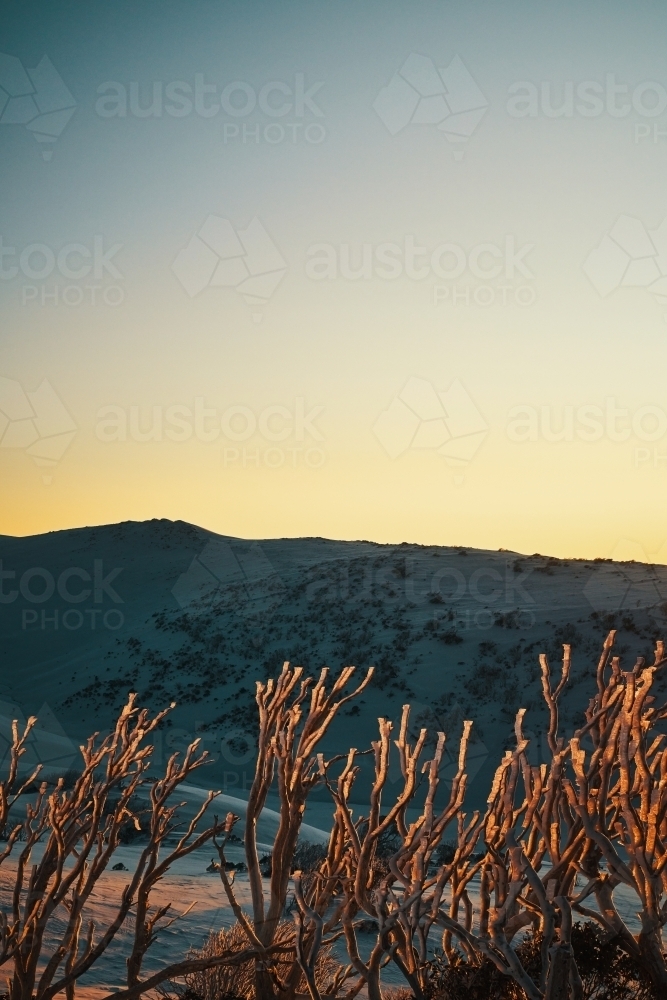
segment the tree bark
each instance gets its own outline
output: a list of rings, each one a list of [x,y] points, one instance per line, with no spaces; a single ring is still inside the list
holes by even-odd
[[[570,946],[560,944],[550,949],[549,969],[544,997],[544,1000],[568,1000],[569,994],[570,968],[572,955]]]
[[[652,984],[658,991],[660,995],[667,996],[667,969],[660,939],[659,929],[656,927],[641,933],[638,938],[641,965],[650,979]]]

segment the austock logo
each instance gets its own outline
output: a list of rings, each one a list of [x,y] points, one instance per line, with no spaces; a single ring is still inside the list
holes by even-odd
[[[409,125],[433,126],[443,133],[449,142],[460,146],[467,142],[486,112],[488,102],[458,55],[445,67],[438,69],[432,59],[416,53],[411,53],[386,87],[381,89],[373,105],[374,109],[393,137]],[[462,159],[464,149],[455,150],[455,159]]]
[[[412,739],[416,741],[422,728],[428,729],[428,743],[425,753],[427,759],[434,750],[438,732],[443,732],[446,736],[439,778],[446,785],[450,785],[458,772],[460,760],[460,739],[466,719],[463,709],[456,699],[452,698],[448,705],[441,710],[432,704],[426,704],[410,699],[410,734]],[[465,763],[468,785],[472,783],[489,755],[488,747],[477,734],[473,723],[469,733]],[[390,758],[389,779],[392,784],[404,780],[395,752]]]
[[[370,604],[374,605],[424,607],[430,604],[436,609],[425,627],[425,632],[450,644],[458,644],[460,631],[487,630],[497,625],[513,629],[529,630],[535,623],[536,600],[524,585],[534,570],[519,571],[518,567],[508,561],[478,565],[463,572],[460,561],[439,566],[436,570],[427,569],[423,562],[410,556],[389,560],[379,557],[361,561],[339,560],[329,565],[324,573],[314,567],[306,573],[306,599],[312,605]]]
[[[37,714],[37,722],[32,728],[26,741],[25,750],[19,761],[19,773],[25,777],[30,775],[38,765],[42,766],[44,776],[63,775],[76,763],[78,755],[76,744],[69,738],[48,704],[44,703]],[[0,767],[6,768],[9,758],[9,753],[13,742],[12,723],[16,719],[20,736],[24,732],[27,720],[22,710],[16,705],[8,702],[0,701]]]
[[[182,752],[196,739],[200,740],[202,749],[206,749],[210,758],[214,763],[221,759],[224,765],[237,767],[245,765],[254,760],[257,753],[258,739],[256,733],[251,734],[245,729],[238,726],[226,727],[201,721],[195,723],[194,731],[173,727],[165,731],[164,738],[166,757],[175,751]]]
[[[616,443],[625,443],[633,437],[645,443],[652,443],[661,440],[667,432],[667,414],[663,408],[651,403],[646,403],[634,410],[618,406],[615,397],[605,397],[604,404],[565,405],[561,407],[546,405],[540,406],[521,404],[514,407],[508,412],[507,435],[510,440],[517,443],[534,442],[541,440],[551,443],[580,441],[590,443],[604,439]]]
[[[105,573],[103,559],[94,559],[90,571],[80,566],[69,566],[55,574],[45,567],[34,566],[20,572],[14,569],[5,569],[0,558],[0,605],[17,605],[21,607],[21,631],[77,631],[83,628],[93,630],[102,629],[117,631],[125,622],[124,613],[117,608],[104,608],[105,599],[116,605],[125,603],[112,585],[123,569],[117,566]],[[56,594],[65,605],[36,609],[34,605],[44,605],[51,601]],[[87,603],[94,607],[76,607]],[[34,606],[26,608],[25,603]]]
[[[194,298],[207,288],[221,288],[234,289],[250,305],[264,305],[276,290],[287,269],[287,263],[259,219],[253,218],[245,229],[235,230],[228,219],[211,214],[185,248],[178,253],[172,265],[172,270],[189,296]],[[261,319],[261,313],[253,317]]]
[[[172,593],[180,607],[190,614],[203,614],[215,608],[227,608],[244,617],[264,617],[272,612],[283,602],[285,587],[282,580],[259,544],[255,542],[245,546],[236,544],[233,549],[229,542],[223,539],[212,539],[191,562],[187,570],[181,574],[172,589]]]
[[[629,539],[622,539],[616,545],[609,561],[601,562],[592,573],[584,588],[584,595],[595,612],[602,613],[643,610],[656,612],[667,607],[667,542],[656,552],[648,553],[640,543]]]
[[[517,81],[509,87],[506,111],[514,119],[543,117],[550,119],[598,119],[603,116],[616,120],[638,115],[642,118],[654,119],[662,116],[667,108],[667,89],[658,81],[644,81],[632,87],[628,83],[618,82],[614,73],[607,73],[603,82],[594,80],[551,82]],[[657,122],[649,123],[645,121],[634,123],[634,145],[652,136],[654,145],[667,136],[667,130]]]
[[[481,446],[488,432],[488,426],[468,392],[458,379],[454,380],[446,391],[439,393],[430,381],[412,376],[401,392],[378,418],[373,427],[374,433],[391,459],[396,459],[409,450],[422,450],[436,452],[457,473],[455,482],[462,483],[463,473]]]
[[[648,230],[639,219],[625,215],[621,215],[608,234],[604,236],[598,247],[590,252],[584,263],[583,270],[600,296],[604,298],[621,288],[644,289],[652,294],[660,305],[667,306],[667,217],[656,229]]]
[[[530,283],[536,277],[525,259],[536,245],[528,243],[518,245],[514,235],[506,235],[503,241],[479,243],[469,248],[450,241],[439,243],[433,250],[421,245],[415,235],[406,235],[401,243],[387,242],[377,244],[319,243],[310,245],[306,252],[305,274],[309,279],[317,281],[370,281],[375,279],[394,281],[404,278],[418,282],[426,282],[433,295],[434,306],[440,304],[489,306],[495,304],[528,306],[533,304],[538,296]],[[434,277],[437,281],[456,282],[463,277],[483,280],[487,283],[439,284],[431,285],[428,280]]]
[[[271,404],[258,411],[241,404],[230,405],[223,411],[207,406],[204,397],[195,397],[193,405],[173,404],[169,406],[151,405],[123,407],[111,404],[98,409],[95,430],[96,439],[105,443],[132,441],[142,443],[166,441],[181,444],[193,439],[207,445],[223,439],[222,467],[240,469],[321,468],[326,460],[326,452],[319,444],[326,440],[315,422],[324,410],[323,406],[306,407],[305,397],[297,397],[291,405]]]
[[[318,145],[326,139],[326,129],[319,121],[325,114],[314,99],[324,85],[324,80],[308,84],[304,73],[297,72],[291,82],[272,80],[257,88],[247,81],[235,80],[219,88],[217,83],[207,83],[203,73],[195,74],[194,85],[184,80],[153,81],[151,85],[133,81],[126,85],[117,81],[107,81],[99,85],[95,111],[102,118],[162,118],[164,114],[173,120],[194,114],[203,119],[215,118],[219,115],[226,119],[222,127],[223,143],[237,142],[244,144],[296,144],[302,140],[311,145]]]
[[[123,247],[120,243],[105,247],[104,236],[96,233],[88,245],[78,242],[67,243],[57,248],[41,242],[32,243],[18,250],[15,246],[6,245],[0,234],[0,280],[6,282],[27,279],[32,283],[21,283],[21,305],[35,303],[44,306],[60,306],[78,307],[84,305],[118,306],[124,302],[125,292],[121,284],[111,284],[109,280],[121,281],[125,278],[113,259]],[[53,278],[53,284],[46,283]]]
[[[77,430],[76,425],[49,382],[45,380],[33,391],[25,392],[19,382],[0,376],[0,449],[20,449],[25,451],[40,468],[54,468],[72,442]],[[46,486],[51,483],[52,477],[46,473],[41,477]]]
[[[52,145],[62,133],[75,111],[76,103],[64,82],[48,57],[44,55],[36,67],[27,70],[16,56],[0,53],[0,125],[21,125],[31,132],[39,143]],[[45,148],[42,153],[43,159],[49,161],[52,156],[52,148]]]

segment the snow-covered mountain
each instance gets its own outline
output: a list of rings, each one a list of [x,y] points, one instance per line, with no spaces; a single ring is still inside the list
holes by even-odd
[[[538,653],[546,649],[556,669],[564,641],[574,646],[572,679],[563,701],[562,723],[571,722],[589,699],[600,644],[611,626],[619,629],[617,648],[632,665],[637,654],[649,656],[655,639],[667,635],[667,566],[560,559],[466,548],[334,541],[318,538],[251,541],[222,536],[182,522],[155,520],[60,531],[32,537],[0,537],[0,651],[0,754],[5,753],[10,718],[37,714],[40,719],[25,766],[39,757],[51,771],[73,765],[80,740],[94,730],[106,730],[129,690],[138,690],[141,703],[157,710],[175,700],[178,705],[158,737],[156,765],[198,733],[216,761],[196,779],[242,798],[250,782],[253,767],[254,681],[278,672],[285,658],[313,673],[326,664],[335,672],[343,665],[376,666],[372,685],[342,711],[324,741],[327,754],[368,747],[375,735],[378,715],[398,719],[403,703],[411,702],[413,725],[447,730],[452,770],[462,718],[475,719],[470,757],[471,803],[481,804],[503,747],[510,745],[514,711],[522,704],[529,709],[525,728],[534,735],[531,751],[537,761],[546,749],[538,734],[545,717],[541,704]],[[392,787],[398,788],[398,769],[390,771]]]

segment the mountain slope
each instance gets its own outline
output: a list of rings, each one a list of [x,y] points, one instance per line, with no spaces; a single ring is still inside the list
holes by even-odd
[[[510,744],[515,708],[527,706],[526,730],[538,734],[546,716],[541,706],[538,654],[547,650],[556,669],[564,641],[574,644],[572,679],[563,701],[562,722],[570,722],[588,702],[600,645],[610,626],[619,628],[618,649],[632,666],[636,654],[650,655],[654,640],[667,634],[667,567],[630,563],[592,562],[450,547],[328,541],[320,538],[250,541],[220,536],[186,523],[155,520],[70,530],[23,538],[0,537],[0,646],[3,666],[0,678],[0,731],[6,735],[9,717],[37,713],[42,722],[31,752],[53,769],[72,762],[78,742],[92,731],[108,727],[129,690],[138,690],[141,702],[157,710],[175,699],[178,705],[157,739],[157,763],[198,733],[216,761],[198,780],[241,796],[251,780],[254,724],[254,682],[276,673],[286,658],[313,673],[326,664],[335,672],[343,665],[375,666],[375,679],[359,699],[345,707],[324,741],[327,754],[370,746],[380,714],[398,720],[403,702],[411,702],[413,727],[446,728],[450,753],[448,774],[457,755],[456,740],[463,718],[475,719],[470,757],[471,801],[481,803],[503,747]],[[536,762],[547,749],[535,734],[531,751]],[[393,787],[400,775],[391,770]]]

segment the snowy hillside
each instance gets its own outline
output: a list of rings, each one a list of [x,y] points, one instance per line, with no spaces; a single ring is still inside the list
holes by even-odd
[[[589,696],[599,647],[610,626],[619,628],[617,650],[633,663],[636,654],[649,655],[655,638],[667,637],[667,567],[632,563],[590,562],[460,548],[331,541],[317,538],[252,541],[223,537],[185,523],[154,520],[64,531],[23,538],[1,537],[0,645],[3,664],[0,683],[0,731],[4,748],[10,717],[38,714],[41,722],[30,752],[52,770],[72,764],[80,738],[108,727],[129,690],[138,690],[141,702],[156,710],[175,700],[178,705],[158,737],[156,765],[198,733],[216,762],[197,776],[200,783],[242,798],[252,777],[255,681],[277,672],[286,658],[313,672],[326,664],[335,672],[343,665],[376,666],[372,685],[340,714],[325,741],[328,754],[370,745],[380,715],[396,719],[404,702],[413,704],[413,724],[446,729],[454,757],[462,718],[475,720],[470,758],[471,803],[485,799],[490,775],[510,738],[515,708],[527,706],[526,731],[538,734],[543,720],[537,655],[545,649],[556,664],[564,641],[574,646],[572,681],[564,701],[564,723],[580,711]],[[546,749],[534,738],[531,751],[536,761]],[[319,807],[315,801],[309,818],[315,823]]]

